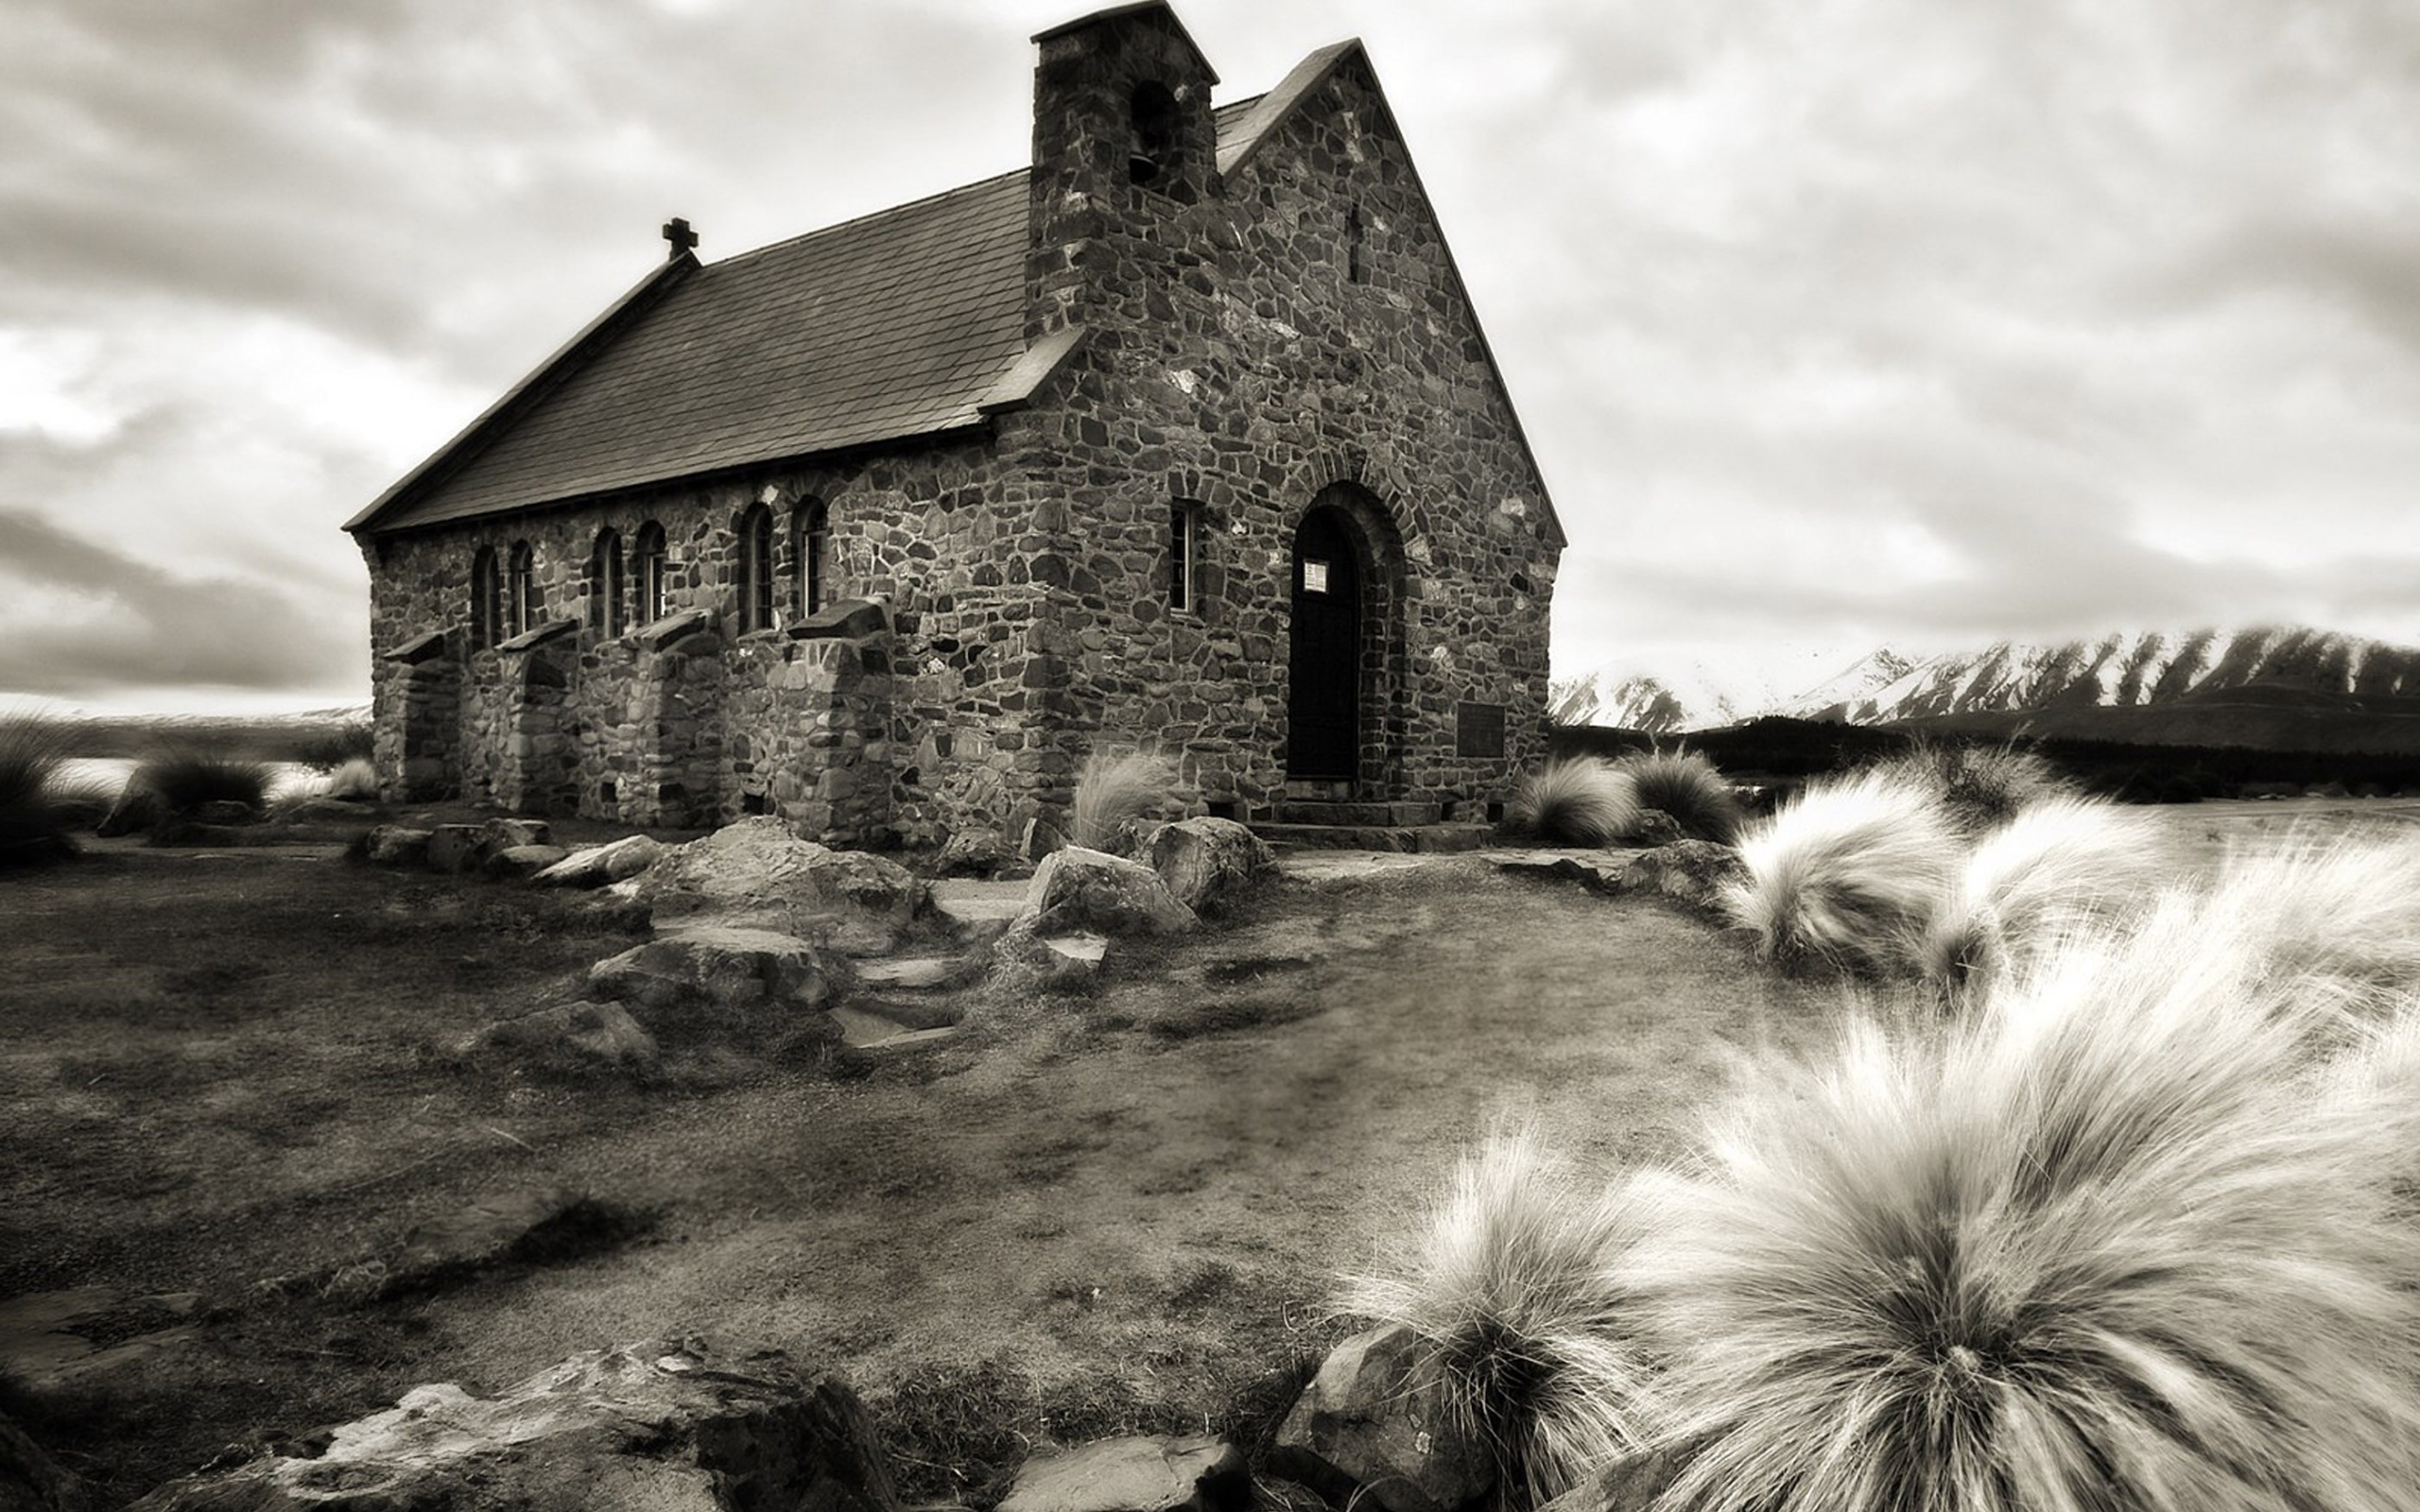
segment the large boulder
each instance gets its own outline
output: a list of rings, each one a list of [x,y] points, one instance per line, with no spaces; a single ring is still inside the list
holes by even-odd
[[[862,852],[838,850],[793,836],[778,817],[752,816],[666,853],[636,877],[636,895],[661,924],[694,918],[753,925],[805,937],[848,955],[885,954],[893,950],[925,901],[925,884],[895,863]]]
[[[1152,868],[1100,851],[1067,846],[1046,856],[1028,885],[1026,908],[1011,928],[1047,936],[1088,930],[1114,936],[1176,933],[1191,929],[1197,921],[1193,911],[1176,899]]]
[[[596,1000],[630,1004],[644,1021],[659,1030],[700,1014],[748,1024],[823,1009],[844,985],[847,977],[811,942],[769,930],[724,924],[704,924],[655,938],[593,966],[587,987]]]
[[[1639,853],[1630,861],[1622,875],[1624,890],[1658,893],[1707,913],[1720,913],[1724,887],[1745,872],[1737,851],[1731,847],[1703,840],[1683,840]]]
[[[427,866],[434,833],[432,829],[397,825],[379,825],[369,831],[364,839],[364,852],[368,861],[380,866],[413,868]]]
[[[434,827],[425,852],[426,865],[436,871],[458,874],[476,871],[487,854],[485,833],[481,825],[462,823],[442,823]]]
[[[1243,1512],[1253,1502],[1253,1485],[1244,1456],[1232,1443],[1207,1436],[1169,1438],[1132,1436],[1095,1442],[1062,1453],[1035,1456],[1022,1467],[998,1512]]]
[[[493,879],[508,881],[523,881],[531,879],[565,859],[571,853],[563,848],[552,845],[538,844],[504,848],[490,854],[483,864],[484,874]]]
[[[1160,826],[1144,844],[1144,856],[1178,902],[1199,914],[1221,913],[1276,874],[1274,855],[1267,844],[1243,824],[1230,819],[1203,816]]]
[[[1365,1498],[1392,1512],[1453,1512],[1493,1489],[1495,1472],[1487,1450],[1460,1430],[1434,1354],[1404,1325],[1389,1325],[1350,1338],[1332,1350],[1279,1428],[1268,1462],[1270,1471],[1310,1486],[1340,1507]]]
[[[534,880],[542,885],[596,887],[625,880],[647,870],[668,848],[646,834],[634,834],[606,844],[577,850],[539,873]]]
[[[261,1457],[231,1470],[175,1481],[136,1503],[143,1512],[898,1512],[897,1494],[875,1431],[857,1397],[837,1378],[804,1379],[776,1355],[733,1358],[694,1340],[645,1344],[577,1355],[486,1400],[452,1384],[421,1385],[405,1394],[394,1408],[342,1425],[317,1458]]]

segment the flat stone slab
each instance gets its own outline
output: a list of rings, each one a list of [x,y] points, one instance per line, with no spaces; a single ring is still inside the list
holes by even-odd
[[[862,961],[856,969],[860,984],[868,989],[912,992],[930,991],[956,985],[968,975],[969,964],[963,957],[952,955],[914,955]]]
[[[1478,852],[1479,858],[1504,871],[1578,881],[1593,890],[1611,893],[1627,890],[1632,861],[1638,852],[1627,850],[1544,849],[1491,850]]]
[[[960,1032],[954,1026],[946,1025],[917,1029],[865,1009],[843,1006],[829,1010],[832,1019],[841,1031],[842,1042],[852,1048],[883,1057],[935,1048],[958,1039]]]
[[[1096,1442],[1058,1454],[1034,1456],[1022,1469],[998,1512],[1239,1512],[1253,1501],[1252,1482],[1243,1455],[1230,1443],[1212,1437],[1159,1438],[1134,1436]]]
[[[1283,876],[1310,883],[1344,880],[1400,871],[1429,864],[1429,859],[1416,853],[1340,850],[1278,851],[1277,867]]]

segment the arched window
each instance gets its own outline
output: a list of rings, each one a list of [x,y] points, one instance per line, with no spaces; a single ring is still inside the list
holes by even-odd
[[[1153,79],[1137,84],[1130,99],[1130,116],[1133,140],[1130,155],[1130,182],[1147,186],[1171,177],[1176,164],[1179,118],[1178,103],[1167,86]]]
[[[818,612],[829,603],[829,509],[821,501],[810,500],[802,503],[793,517],[795,564],[798,611],[802,619]]]
[[[651,624],[664,618],[666,611],[666,551],[665,532],[659,524],[649,520],[641,526],[636,539],[635,551],[636,600],[639,624]]]
[[[1176,610],[1198,613],[1201,608],[1200,569],[1203,538],[1203,508],[1198,502],[1180,500],[1170,506],[1170,553],[1169,607]]]
[[[741,517],[738,535],[739,558],[739,628],[742,633],[771,628],[774,622],[774,576],[772,515],[769,508],[759,503],[749,507]]]
[[[626,588],[626,566],[619,533],[609,527],[598,532],[592,556],[590,618],[591,627],[606,636],[621,635],[628,627],[628,601]]]
[[[516,637],[526,633],[537,624],[542,613],[534,570],[534,553],[527,541],[522,541],[512,544],[509,560],[507,590],[507,635]]]
[[[473,650],[490,648],[500,641],[501,607],[501,582],[496,554],[493,546],[482,545],[475,554],[470,576],[470,643]]]

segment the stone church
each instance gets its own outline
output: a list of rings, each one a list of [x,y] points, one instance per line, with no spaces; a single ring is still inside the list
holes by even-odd
[[[1104,9],[1037,36],[1031,166],[709,265],[676,220],[670,256],[456,438],[348,523],[372,568],[376,762],[390,799],[458,797],[504,809],[683,827],[769,812],[835,845],[928,844],[963,832],[1039,851],[1063,834],[1077,771],[1089,752],[1155,748],[1178,762],[1188,798],[1212,814],[1264,819],[1293,798],[1388,804],[1396,821],[1478,816],[1542,750],[1550,594],[1564,538],[1521,425],[1365,51],[1354,41],[1316,50],[1268,94],[1214,107],[1216,74],[1167,4]]]

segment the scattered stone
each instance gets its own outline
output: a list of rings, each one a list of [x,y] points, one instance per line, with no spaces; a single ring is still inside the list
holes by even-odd
[[[433,831],[426,850],[426,862],[431,868],[441,872],[459,874],[475,870],[485,856],[483,826],[471,824],[439,824]]]
[[[1270,1471],[1309,1486],[1340,1507],[1365,1497],[1392,1512],[1453,1512],[1491,1490],[1495,1474],[1483,1447],[1471,1442],[1457,1429],[1435,1360],[1414,1332],[1404,1325],[1390,1325],[1351,1337],[1331,1352],[1279,1428],[1268,1462]]]
[[[490,855],[520,846],[545,845],[551,843],[550,827],[544,820],[512,817],[493,817],[479,825],[482,852]]]
[[[1026,909],[1011,931],[1025,927],[1043,936],[1087,929],[1113,935],[1183,932],[1196,925],[1195,913],[1173,897],[1155,870],[1139,863],[1078,847],[1064,847],[1045,859],[1028,886]]]
[[[1524,849],[1482,851],[1479,858],[1506,871],[1578,882],[1592,890],[1611,894],[1627,890],[1634,853],[1593,850]]]
[[[1658,848],[1689,838],[1687,832],[1676,818],[1662,809],[1647,808],[1641,810],[1628,835],[1624,837],[1627,844],[1644,848]]]
[[[959,942],[972,948],[994,944],[1024,911],[1027,889],[1022,883],[973,880],[942,880],[932,886],[931,897],[935,912],[948,924]]]
[[[458,1046],[458,1054],[471,1057],[500,1051],[539,1062],[575,1069],[596,1066],[633,1072],[650,1072],[660,1066],[661,1055],[656,1040],[618,1004],[582,1001],[558,1004],[487,1025]]]
[[[847,955],[880,955],[891,952],[925,899],[925,884],[895,863],[862,852],[838,850],[793,836],[779,817],[752,816],[670,850],[636,877],[637,894],[660,921],[710,917],[721,922],[756,925],[812,939]]]
[[[1542,1508],[1539,1512],[1651,1512],[1687,1458],[1683,1450],[1661,1450],[1633,1454],[1608,1464]]]
[[[492,853],[483,864],[484,873],[491,878],[509,881],[520,881],[533,878],[566,858],[569,853],[564,848],[551,845],[535,844],[510,847]]]
[[[1247,826],[1233,820],[1207,816],[1191,818],[1159,827],[1144,845],[1144,857],[1162,880],[1176,902],[1198,914],[1220,914],[1276,874],[1274,854]]]
[[[382,1274],[374,1295],[382,1297],[436,1289],[457,1278],[546,1246],[550,1231],[575,1228],[593,1223],[600,1210],[581,1194],[562,1185],[544,1185],[491,1194],[440,1219],[411,1228],[378,1262]]]
[[[998,1512],[1241,1512],[1253,1503],[1253,1484],[1243,1454],[1232,1444],[1211,1436],[1162,1438],[1135,1436],[1097,1442],[1062,1453],[1036,1457],[1024,1464]]]
[[[1623,880],[1627,889],[1657,892],[1708,912],[1720,911],[1723,886],[1742,874],[1743,869],[1737,850],[1731,847],[1703,840],[1684,840],[1638,854],[1630,861]]]
[[[429,865],[429,854],[434,833],[433,830],[394,825],[378,825],[368,832],[365,841],[367,860],[375,865],[399,868],[420,868]]]
[[[534,880],[544,885],[596,887],[634,877],[654,863],[668,848],[646,834],[634,834],[614,842],[571,852],[561,861],[540,872]]]
[[[984,832],[960,832],[952,833],[942,847],[935,863],[935,871],[938,876],[989,878],[1010,870],[1020,865],[1010,847],[996,834]]]
[[[889,1059],[906,1053],[939,1048],[959,1039],[959,1030],[953,1025],[913,1026],[882,1014],[844,1005],[829,1011],[841,1032],[841,1042],[851,1049]]]
[[[960,985],[970,975],[970,963],[965,957],[943,955],[912,955],[863,962],[856,969],[859,985],[870,991],[926,992]]]
[[[810,1011],[824,1008],[842,981],[815,946],[795,936],[742,926],[708,924],[654,939],[596,964],[590,971],[589,989],[598,999],[628,1003],[648,1014],[684,1014],[702,1009],[743,1019],[760,1010]]]
[[[992,948],[995,983],[1011,990],[1063,990],[1080,988],[1096,978],[1102,970],[1110,943],[1107,936],[1082,931],[1046,936],[1028,927],[1009,930]]]
[[[154,827],[167,816],[166,805],[159,794],[147,786],[130,784],[122,791],[95,832],[99,837],[109,838],[142,833]]]
[[[800,1512],[900,1512],[891,1474],[869,1415],[854,1393],[836,1377],[803,1378],[777,1353],[736,1357],[693,1340],[652,1342],[577,1355],[486,1400],[450,1384],[421,1385],[405,1394],[395,1407],[338,1427],[316,1457],[264,1456],[233,1469],[173,1481],[136,1504],[144,1512],[502,1512],[508,1508],[678,1509],[682,1512],[770,1508]]]

